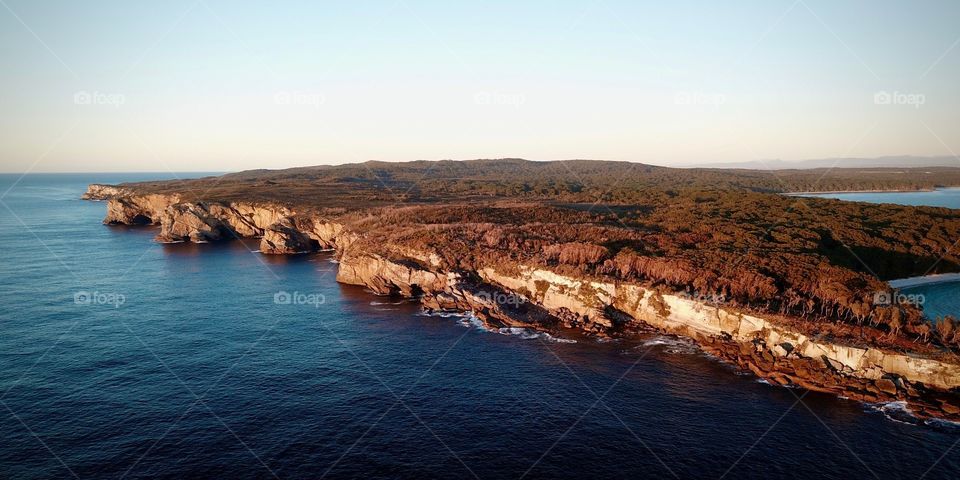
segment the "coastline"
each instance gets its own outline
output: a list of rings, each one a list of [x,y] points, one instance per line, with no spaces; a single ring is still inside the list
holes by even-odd
[[[955,186],[953,187],[942,187],[926,189],[914,189],[906,190],[902,189],[880,190],[848,190],[826,191],[812,191],[790,192],[783,193],[783,195],[792,196],[806,196],[817,195],[840,194],[873,193],[902,193],[925,192],[933,192],[943,188],[960,188],[960,187]]]
[[[960,281],[960,273],[947,273],[943,274],[935,274],[913,277],[891,280],[888,283],[891,287],[901,289],[907,289],[915,287],[937,284],[944,283],[948,283]]]
[[[547,333],[568,330],[596,338],[631,338],[639,331],[650,328],[690,338],[710,353],[773,384],[827,392],[868,403],[907,401],[920,416],[960,420],[960,401],[953,392],[960,387],[960,363],[925,357],[917,352],[888,351],[877,347],[854,346],[799,331],[771,316],[747,314],[712,305],[676,292],[663,292],[650,286],[570,276],[534,265],[516,265],[506,268],[481,268],[475,271],[445,271],[435,254],[397,246],[398,256],[384,257],[358,241],[371,233],[334,219],[296,211],[295,207],[244,202],[184,203],[177,194],[140,194],[127,189],[92,184],[84,198],[108,200],[106,224],[159,224],[158,241],[208,242],[236,237],[260,238],[262,254],[292,254],[334,248],[339,263],[338,282],[367,287],[377,295],[394,295],[416,299],[429,311],[469,311],[491,328],[528,328]],[[500,302],[497,298],[519,298],[522,302]]]

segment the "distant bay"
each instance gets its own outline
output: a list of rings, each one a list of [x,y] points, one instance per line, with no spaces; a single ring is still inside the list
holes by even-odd
[[[930,191],[902,192],[861,192],[810,194],[804,196],[873,203],[884,203],[917,206],[933,206],[960,209],[960,188],[942,188]],[[949,314],[960,318],[960,282],[951,282],[912,287],[903,289],[913,294],[923,294],[925,301],[924,308],[926,315],[930,318],[935,318]]]

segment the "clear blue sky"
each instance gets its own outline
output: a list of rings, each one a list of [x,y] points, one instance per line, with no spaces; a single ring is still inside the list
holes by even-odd
[[[0,157],[3,171],[216,171],[379,160],[515,157],[538,159],[588,158],[627,160],[665,164],[882,155],[953,155],[960,147],[960,1],[620,1],[616,0],[465,2],[404,0],[332,2],[94,1],[1,0],[0,9]]]

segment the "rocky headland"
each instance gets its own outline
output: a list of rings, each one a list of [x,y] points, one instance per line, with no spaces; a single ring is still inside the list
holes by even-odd
[[[543,187],[523,172],[493,190],[463,194],[462,171],[438,187],[415,179],[407,189],[397,172],[368,176],[333,168],[313,171],[255,172],[245,172],[212,180],[90,186],[84,199],[107,201],[106,224],[158,225],[157,242],[208,242],[257,237],[262,254],[300,254],[332,249],[339,263],[337,281],[366,287],[378,294],[415,298],[432,311],[469,311],[491,328],[522,327],[571,336],[631,340],[650,330],[688,337],[710,353],[775,384],[828,392],[866,402],[906,401],[917,415],[960,420],[960,363],[952,332],[938,333],[913,305],[872,305],[870,298],[887,285],[867,269],[892,278],[907,276],[925,267],[923,260],[941,256],[940,271],[956,269],[956,258],[947,250],[960,231],[956,213],[945,209],[863,206],[851,210],[841,202],[813,200],[810,215],[830,215],[824,225],[792,224],[803,212],[785,196],[763,191],[765,187],[741,188],[753,176],[736,177],[714,186],[723,175],[710,172],[706,186],[688,187],[692,180],[663,180],[641,198],[610,198],[589,204],[592,184],[588,181],[557,191],[535,192]],[[900,227],[900,215],[940,223],[909,229],[902,240],[887,233]],[[873,252],[873,268],[860,268],[842,251]],[[591,176],[578,165],[564,177]],[[720,197],[733,188],[735,197],[729,203]],[[852,228],[850,219],[870,217]]]

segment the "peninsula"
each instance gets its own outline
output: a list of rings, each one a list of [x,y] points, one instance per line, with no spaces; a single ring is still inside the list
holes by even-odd
[[[920,306],[900,301],[888,280],[960,272],[960,211],[942,208],[868,204],[791,196],[785,193],[854,190],[920,190],[960,185],[960,168],[760,170],[678,169],[625,162],[490,160],[390,163],[382,162],[242,172],[200,179],[90,186],[83,198],[108,202],[104,224],[157,225],[160,242],[214,242],[246,237],[259,239],[262,254],[297,254],[333,249],[339,262],[338,282],[365,286],[379,294],[416,298],[433,311],[469,311],[489,326],[532,328],[564,336],[630,340],[652,330],[689,337],[714,356],[776,384],[829,392],[866,402],[906,401],[917,415],[960,420],[960,324],[953,319],[925,319]]]

